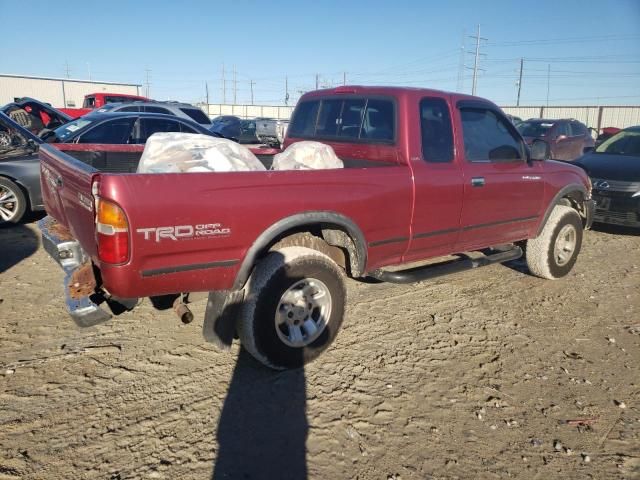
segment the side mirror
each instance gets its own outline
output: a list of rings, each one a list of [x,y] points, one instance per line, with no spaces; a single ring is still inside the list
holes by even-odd
[[[549,145],[547,142],[540,140],[535,140],[532,144],[530,148],[530,154],[529,158],[533,161],[542,161],[548,159],[550,156],[550,150]]]

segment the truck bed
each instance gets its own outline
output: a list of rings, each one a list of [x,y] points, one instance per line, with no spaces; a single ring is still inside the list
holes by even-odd
[[[55,148],[61,151],[100,172],[109,173],[136,173],[138,164],[144,149],[144,145],[107,145],[71,144],[56,144]],[[361,168],[380,167],[390,163],[362,159],[342,158],[345,168]],[[274,155],[281,150],[273,148],[254,148],[250,149],[267,169],[271,168]]]
[[[65,144],[42,146],[40,152],[43,194],[49,215],[80,244],[84,252],[100,270],[102,278],[113,294],[122,297],[140,297],[173,293],[178,283],[187,292],[230,289],[249,246],[253,245],[261,234],[283,219],[298,215],[316,219],[326,213],[355,221],[365,240],[380,244],[368,255],[367,265],[375,268],[382,259],[399,261],[407,242],[389,243],[384,240],[401,233],[408,239],[412,203],[411,172],[406,166],[377,160],[344,159],[346,168],[333,170],[197,173],[134,174],[143,146]],[[95,196],[117,203],[125,210],[129,226],[131,260],[123,265],[101,264],[97,254],[94,203]],[[214,224],[223,233],[187,238],[161,236],[159,232],[175,232],[203,228]],[[270,165],[271,156],[279,150],[258,149],[258,154],[265,165]],[[388,218],[379,218],[380,211],[387,211]]]

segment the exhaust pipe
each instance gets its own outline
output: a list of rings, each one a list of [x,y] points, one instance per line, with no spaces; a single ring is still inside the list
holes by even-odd
[[[175,300],[173,304],[173,309],[177,316],[179,317],[183,324],[188,324],[192,322],[194,318],[193,314],[189,308],[184,302],[182,296],[178,296]]]

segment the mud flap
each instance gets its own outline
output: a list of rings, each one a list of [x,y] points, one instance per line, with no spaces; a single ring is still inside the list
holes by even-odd
[[[206,341],[213,343],[220,348],[226,350],[230,348],[236,333],[236,324],[235,322],[239,315],[240,309],[244,300],[244,290],[238,291],[214,291],[210,292],[205,313],[203,328],[203,335]]]

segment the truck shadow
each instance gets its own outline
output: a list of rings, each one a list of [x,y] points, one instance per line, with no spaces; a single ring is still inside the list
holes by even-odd
[[[306,416],[306,394],[304,370],[272,371],[260,365],[245,350],[241,348],[220,417],[217,432],[218,446],[212,480],[229,479],[289,479],[302,480],[307,478],[306,455],[306,442],[308,427]]]
[[[2,252],[0,255],[0,273],[4,272],[36,252],[39,246],[39,241],[38,237],[33,230],[26,226],[21,224],[2,224],[0,227],[0,244],[2,247]]]

